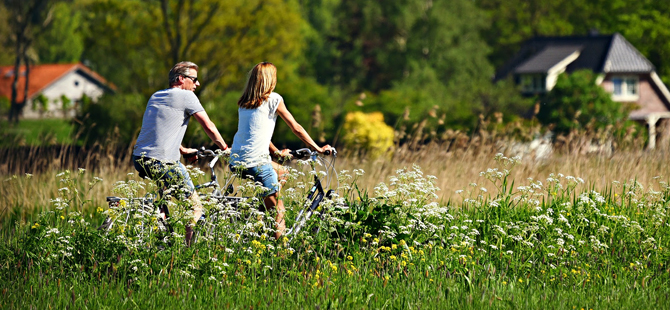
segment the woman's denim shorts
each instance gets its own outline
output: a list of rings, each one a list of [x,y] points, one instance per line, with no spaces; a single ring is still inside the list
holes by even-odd
[[[251,177],[256,182],[260,182],[266,190],[263,194],[264,196],[268,196],[273,194],[279,191],[280,185],[278,179],[278,175],[270,163],[262,165],[248,168],[242,168],[244,167],[230,165],[231,171],[238,173],[242,178]]]

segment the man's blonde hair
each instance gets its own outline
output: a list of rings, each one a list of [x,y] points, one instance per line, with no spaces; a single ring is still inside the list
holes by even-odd
[[[253,67],[249,73],[247,82],[243,93],[238,102],[239,107],[247,109],[255,109],[262,105],[262,104],[269,96],[276,86],[276,75],[277,69],[271,62],[261,62]]]

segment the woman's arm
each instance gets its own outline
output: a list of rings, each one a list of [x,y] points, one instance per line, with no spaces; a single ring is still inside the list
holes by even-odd
[[[279,104],[277,109],[277,113],[287,124],[292,131],[296,136],[310,147],[314,149],[318,152],[323,153],[331,148],[328,144],[323,147],[319,147],[313,140],[300,124],[296,121],[292,115],[288,110],[282,100]]]
[[[218,130],[212,121],[210,120],[206,111],[202,111],[194,114],[193,115],[195,118],[201,125],[207,134],[218,147],[222,150],[226,150],[228,147],[227,145],[221,136]]]

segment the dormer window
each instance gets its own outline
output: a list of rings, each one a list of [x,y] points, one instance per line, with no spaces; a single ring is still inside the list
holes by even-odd
[[[531,93],[546,92],[546,76],[542,74],[527,74],[525,75],[521,75],[520,80],[521,87],[523,92],[527,93]]]
[[[639,78],[636,76],[616,76],[612,78],[612,89],[613,99],[617,101],[636,101],[639,97]]]

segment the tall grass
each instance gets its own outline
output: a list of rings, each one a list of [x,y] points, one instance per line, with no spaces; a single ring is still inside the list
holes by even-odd
[[[320,308],[453,308],[608,308],[667,307],[670,281],[668,229],[670,185],[657,179],[646,185],[632,180],[598,188],[577,177],[557,173],[544,179],[512,179],[512,173],[524,165],[516,159],[497,155],[480,168],[476,182],[490,182],[489,191],[468,185],[463,198],[446,203],[437,202],[434,194],[439,180],[415,167],[387,174],[384,183],[357,192],[367,174],[357,170],[341,174],[339,202],[330,202],[323,217],[315,217],[295,239],[272,240],[272,216],[265,217],[250,205],[252,225],[237,225],[226,217],[219,224],[221,231],[186,248],[183,241],[183,226],[170,236],[171,246],[160,243],[163,238],[137,240],[122,227],[107,233],[96,230],[96,205],[88,200],[92,172],[78,169],[52,176],[61,185],[46,211],[27,223],[18,223],[0,244],[1,307],[49,307],[182,308],[187,305],[233,308],[302,308],[314,305]],[[297,170],[284,199],[288,210],[296,211],[306,190],[299,182],[310,178]],[[131,193],[138,183],[132,180],[115,184],[117,191]],[[18,177],[10,181],[27,185],[34,180]]]
[[[65,169],[74,170],[82,168],[90,172],[86,177],[100,176],[104,181],[92,192],[91,200],[103,206],[105,197],[110,195],[115,181],[138,177],[127,175],[135,172],[129,160],[130,149],[105,146],[97,146],[87,149],[78,149],[66,146],[57,149],[32,147],[19,153],[15,150],[0,150],[6,160],[0,166],[1,176],[0,196],[3,201],[0,212],[0,217],[4,218],[12,212],[18,212],[22,218],[48,206],[51,198],[55,197],[60,186],[55,175]],[[489,182],[479,175],[483,168],[489,166],[499,149],[493,146],[451,149],[443,143],[429,143],[421,146],[405,145],[397,147],[388,156],[371,159],[340,149],[337,165],[338,170],[363,169],[366,173],[358,179],[361,188],[371,188],[380,182],[384,181],[398,169],[417,165],[427,172],[437,177],[438,194],[442,200],[446,201],[460,197],[455,191],[469,188],[474,182],[480,187],[488,188]],[[666,164],[670,152],[664,149],[650,150],[628,149],[614,152],[610,155],[571,153],[557,151],[547,158],[536,159],[532,154],[522,154],[521,161],[509,176],[515,180],[545,179],[552,173],[579,176],[595,188],[604,188],[616,181],[623,182],[634,179],[644,184],[651,184],[658,176],[666,180],[670,175],[670,165]]]

